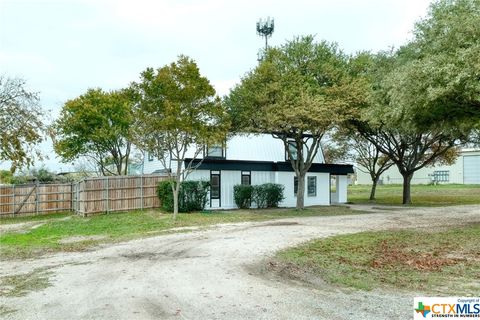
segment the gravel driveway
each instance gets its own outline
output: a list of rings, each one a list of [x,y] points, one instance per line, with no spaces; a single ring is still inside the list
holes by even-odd
[[[61,253],[34,260],[0,262],[0,276],[22,274],[38,268],[49,267],[51,286],[42,290],[31,292],[22,297],[1,297],[0,306],[13,312],[3,314],[2,318],[23,319],[388,319],[410,319],[413,315],[413,297],[415,293],[378,290],[368,292],[342,288],[324,284],[318,289],[290,280],[285,280],[261,271],[263,262],[278,250],[314,238],[370,230],[419,227],[434,228],[480,221],[480,205],[437,208],[388,209],[376,208],[372,214],[329,217],[307,217],[263,222],[222,225],[206,230],[160,236],[100,247],[87,252],[77,253]]]

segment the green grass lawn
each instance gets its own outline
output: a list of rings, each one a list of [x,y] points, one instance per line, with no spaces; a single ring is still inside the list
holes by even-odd
[[[276,259],[281,265],[287,265],[287,270],[302,270],[321,278],[331,283],[367,290],[379,287],[389,287],[421,291],[431,294],[453,295],[460,296],[465,295],[470,296],[480,293],[480,258],[479,253],[480,223],[471,226],[453,228],[442,231],[409,230],[399,231],[367,232],[321,239],[279,252]]]
[[[480,204],[480,185],[447,184],[445,185],[411,185],[412,204],[420,206],[441,206],[450,205],[473,204]],[[381,185],[377,187],[376,196],[376,200],[372,202],[369,199],[371,186],[365,185],[348,186],[348,201],[354,203],[373,203],[391,205],[401,205],[402,201],[402,185]]]
[[[346,207],[338,206],[329,206],[325,207],[311,207],[299,212],[293,209],[231,210],[233,211],[215,211],[187,214],[179,214],[176,221],[172,220],[171,214],[165,214],[159,211],[151,210],[114,213],[91,216],[86,218],[74,215],[58,214],[19,218],[5,218],[0,220],[0,224],[18,223],[34,221],[43,224],[35,228],[30,227],[20,231],[5,232],[0,235],[0,254],[4,257],[16,257],[23,258],[54,251],[73,251],[82,250],[99,243],[124,240],[158,234],[164,232],[171,232],[171,228],[198,226],[205,226],[224,223],[230,223],[250,221],[258,221],[303,216],[324,216],[354,214],[363,213],[359,211],[354,211]],[[74,237],[84,237],[71,242],[65,244],[65,240]]]

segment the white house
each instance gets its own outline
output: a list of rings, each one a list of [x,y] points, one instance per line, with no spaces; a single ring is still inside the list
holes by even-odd
[[[188,176],[187,180],[201,180],[210,181],[211,187],[209,194],[208,208],[227,209],[236,208],[233,196],[233,185],[244,184],[258,185],[265,183],[275,183],[283,185],[285,198],[280,205],[284,207],[295,207],[296,203],[297,180],[287,156],[283,141],[274,138],[269,134],[245,134],[230,137],[223,146],[216,146],[208,148],[195,163],[200,165]],[[321,150],[320,149],[306,177],[305,200],[305,206],[318,205],[329,205],[333,203],[345,203],[347,199],[347,174],[353,173],[353,167],[349,165],[325,164]],[[165,171],[160,162],[149,155],[144,164],[144,173],[160,173]],[[331,188],[333,180],[335,188]],[[190,162],[191,158],[185,161]]]
[[[463,149],[456,160],[452,165],[438,165],[425,167],[415,172],[411,182],[413,184],[445,183],[464,184],[480,184],[480,149],[468,148],[470,149]],[[397,167],[394,165],[381,175],[379,182],[381,184],[399,184],[403,183],[403,178],[399,172]],[[369,174],[365,173],[360,170],[357,170],[357,184],[371,184],[372,182]]]

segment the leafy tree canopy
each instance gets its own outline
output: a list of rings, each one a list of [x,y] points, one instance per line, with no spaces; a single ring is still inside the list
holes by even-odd
[[[228,117],[219,99],[215,97],[215,90],[207,78],[202,76],[195,62],[187,56],[180,56],[177,61],[156,70],[149,68],[142,72],[140,82],[132,84],[132,89],[136,92],[139,103],[135,111],[137,143],[144,149],[153,153],[160,158],[164,158],[164,151],[185,151],[184,147],[196,145],[202,147],[207,144],[222,141],[225,137],[229,124]]]
[[[232,118],[235,130],[247,132],[274,133],[291,137],[301,136],[307,133],[315,135],[322,135],[337,122],[349,117],[356,105],[363,103],[364,93],[361,80],[349,77],[347,73],[348,58],[335,45],[324,41],[315,43],[312,35],[294,39],[279,47],[268,50],[266,57],[255,69],[246,74],[241,83],[234,88],[226,99]]]
[[[480,121],[480,30],[477,26],[479,21],[480,2],[471,0],[440,0],[432,4],[428,16],[416,25],[413,40],[397,51],[374,54],[363,53],[357,56],[352,69],[353,73],[369,79],[371,88],[370,102],[352,122],[364,136],[395,163],[404,178],[404,203],[410,203],[410,180],[417,170],[437,162],[450,163],[455,160],[458,146],[467,142],[472,136],[472,131]]]
[[[44,115],[39,103],[39,99],[38,94],[27,90],[26,83],[23,79],[0,76],[0,161],[11,161],[11,171],[13,172],[19,167],[32,165],[35,156],[40,157],[40,152],[36,147],[43,139],[44,128],[43,119]]]
[[[415,25],[413,41],[398,51],[399,60],[402,65],[391,74],[386,82],[387,88],[391,91],[390,96],[392,103],[415,114],[417,125],[422,126],[428,126],[433,123],[450,124],[462,130],[470,130],[473,123],[478,122],[480,117],[480,2],[476,0],[440,0],[433,3],[430,7],[429,14]]]
[[[63,107],[59,118],[53,126],[54,147],[57,154],[61,156],[64,161],[70,161],[85,157],[93,161],[100,169],[103,174],[114,174],[119,175],[126,174],[131,147],[130,136],[130,127],[133,121],[132,112],[133,101],[127,91],[122,91],[105,92],[100,89],[89,89],[86,93],[74,99],[67,101]]]
[[[228,115],[220,99],[215,96],[215,90],[206,77],[202,76],[196,63],[188,57],[180,55],[177,61],[156,70],[149,68],[142,72],[140,82],[131,84],[132,91],[138,101],[135,110],[135,119],[134,130],[135,142],[141,149],[149,152],[157,158],[170,175],[174,201],[174,219],[178,211],[180,180],[186,178],[193,168],[192,166],[194,161],[207,145],[219,143],[225,140],[230,124]],[[192,159],[185,165],[186,157]]]
[[[316,43],[312,35],[294,39],[279,47],[269,49],[266,53],[265,59],[253,70],[246,75],[225,100],[230,112],[235,131],[253,133],[270,133],[275,137],[282,140],[298,180],[297,209],[302,209],[304,205],[304,179],[318,151],[322,137],[330,129],[356,114],[356,109],[361,105],[366,103],[365,82],[361,77],[352,77],[349,73],[349,59],[335,45],[324,41]],[[292,147],[296,151],[292,154]]]

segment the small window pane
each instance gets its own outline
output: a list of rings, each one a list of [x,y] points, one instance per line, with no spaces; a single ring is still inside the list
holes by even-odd
[[[223,146],[219,145],[214,145],[207,148],[208,149],[207,156],[210,157],[223,157]]]
[[[212,199],[219,199],[220,195],[220,176],[218,175],[211,175],[211,182],[210,180],[211,185],[210,190]]]
[[[241,184],[244,185],[248,185],[252,184],[250,182],[250,175],[242,175],[241,178]]]
[[[316,177],[308,177],[308,188],[307,186],[308,192],[308,196],[316,196]]]
[[[292,158],[293,160],[297,160],[297,146],[295,141],[289,141],[288,143],[288,147]],[[286,160],[289,160],[290,158],[288,153],[286,150]]]

